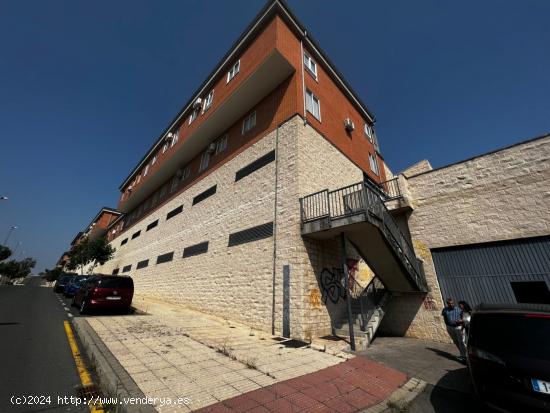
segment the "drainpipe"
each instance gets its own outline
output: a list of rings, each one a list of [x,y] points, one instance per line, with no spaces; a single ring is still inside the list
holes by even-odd
[[[301,51],[301,71],[302,85],[303,105],[303,109],[304,127],[307,123],[307,119],[306,100],[305,86],[304,65],[304,58],[303,39],[307,37],[307,31],[304,31],[304,35],[300,41]]]
[[[275,335],[275,309],[276,301],[275,297],[276,277],[276,266],[277,244],[277,220],[278,210],[277,206],[278,200],[278,178],[279,164],[278,159],[279,131],[280,126],[277,126],[276,130],[275,153],[275,190],[273,232],[273,261],[272,284],[272,335]]]
[[[349,329],[351,350],[355,352],[355,340],[354,335],[352,315],[351,300],[351,292],[349,286],[349,281],[348,270],[346,260],[346,240],[343,231],[340,235],[341,245],[341,256],[342,266],[344,273],[344,277],[346,296]]]

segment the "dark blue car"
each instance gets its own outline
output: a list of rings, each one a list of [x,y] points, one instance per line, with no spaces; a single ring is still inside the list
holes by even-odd
[[[67,283],[64,288],[64,292],[63,293],[65,297],[74,297],[80,288],[84,283],[88,277],[89,276],[76,276]]]

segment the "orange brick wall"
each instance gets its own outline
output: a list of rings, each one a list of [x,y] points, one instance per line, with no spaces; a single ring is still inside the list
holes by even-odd
[[[302,84],[302,69],[304,73],[305,87],[310,90],[321,100],[321,118],[320,122],[309,113],[306,114],[308,122],[341,152],[374,180],[380,182],[386,179],[382,161],[364,133],[364,125],[366,120],[345,95],[318,60],[312,55],[317,64],[317,81],[302,65],[302,56],[300,46],[300,40],[280,17],[276,15],[248,46],[240,56],[240,72],[227,84],[227,70],[222,71],[215,82],[213,105],[189,125],[189,114],[182,118],[179,125],[179,141],[162,155],[162,146],[158,148],[156,164],[149,167],[148,176],[141,176],[140,183],[135,185],[136,188],[157,171],[169,157],[183,145],[187,137],[238,87],[275,48],[296,68],[295,72],[273,92],[257,105],[257,123],[255,129],[244,136],[241,135],[242,118],[228,129],[228,145],[226,151],[221,154],[211,157],[209,169],[199,174],[200,154],[190,162],[191,175],[177,191],[166,198],[136,222],[142,219],[169,199],[204,177],[216,168],[245,149],[251,144],[274,129],[278,124],[296,114],[304,115],[304,100]],[[380,176],[374,175],[370,168],[368,153],[375,154],[378,161]],[[344,127],[344,119],[350,117],[355,125],[355,130],[348,134]],[[120,198],[119,207],[124,204],[124,198]],[[202,97],[204,99],[210,90],[206,90]],[[235,56],[234,63],[238,60],[239,56]]]

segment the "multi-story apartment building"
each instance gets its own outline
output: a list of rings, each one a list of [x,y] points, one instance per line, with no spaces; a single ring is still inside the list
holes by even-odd
[[[137,294],[175,302],[281,335],[307,339],[331,333],[348,334],[350,327],[367,344],[387,313],[380,327],[387,332],[448,341],[440,314],[443,303],[441,292],[448,293],[436,262],[444,258],[438,249],[470,243],[468,227],[479,242],[496,240],[498,236],[486,237],[483,229],[490,210],[476,207],[480,195],[493,194],[510,204],[523,193],[511,190],[504,195],[479,172],[478,159],[434,171],[424,162],[395,177],[382,159],[371,113],[300,22],[281,0],[272,0],[261,11],[120,185],[119,215],[109,222],[107,238],[116,250],[115,257],[97,270],[102,273],[132,275]],[[528,180],[536,188],[548,181],[548,157],[541,160],[532,152],[547,155],[550,139],[546,137],[538,144],[524,144],[519,153],[544,171]],[[523,224],[512,227],[512,219],[501,222],[493,219],[492,226],[508,233],[507,239],[548,235],[547,219],[541,218],[536,230],[526,232]],[[501,177],[526,175],[515,163],[505,168],[499,151],[480,158]],[[454,194],[454,206],[445,205],[454,186],[464,183],[470,197]],[[478,226],[454,224],[454,213],[475,217]],[[526,201],[540,206],[540,191]],[[452,226],[454,237],[449,237],[444,225]],[[437,185],[448,180],[444,189]]]
[[[300,198],[313,192],[337,188],[366,180],[375,188],[387,178],[374,127],[374,117],[299,21],[281,1],[271,1],[263,9],[121,184],[118,210],[125,214],[110,227],[108,238],[117,251],[114,258],[99,269],[102,273],[132,274],[138,293],[184,303],[192,307],[242,321],[254,327],[304,338],[331,333],[331,318],[338,321],[344,312],[343,300],[332,297],[334,288],[343,288],[335,279],[342,274],[339,241],[302,237]],[[395,288],[409,290],[422,289],[421,285],[409,280],[406,269],[389,246],[383,250],[392,257],[391,270],[400,265],[400,275],[395,277]],[[324,268],[329,270],[328,279],[323,283],[320,278]]]
[[[63,267],[68,263],[69,257],[69,252],[85,238],[94,239],[107,236],[108,228],[112,226],[123,214],[113,208],[103,207],[85,228],[81,231],[79,231],[70,244],[70,250],[63,253],[55,266]]]

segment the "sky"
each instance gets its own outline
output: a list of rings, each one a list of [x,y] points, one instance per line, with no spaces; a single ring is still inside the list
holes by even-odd
[[[0,0],[0,196],[8,196],[8,201],[0,201],[0,245],[4,242],[11,226],[19,226],[10,236],[7,244],[17,248],[16,257],[32,256],[38,260],[37,271],[52,267],[78,231],[84,228],[103,206],[117,207],[119,185],[263,6],[264,0],[166,0],[159,2],[137,0],[99,1],[50,0],[42,1]],[[354,1],[288,0],[289,5],[377,119],[377,131],[382,154],[392,170],[397,172],[420,160],[428,158],[435,168],[550,132],[550,0],[524,0],[446,1],[434,0],[368,0]]]

